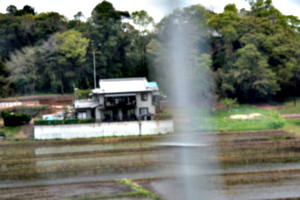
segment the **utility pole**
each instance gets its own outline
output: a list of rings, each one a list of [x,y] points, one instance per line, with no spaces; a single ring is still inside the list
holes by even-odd
[[[94,89],[96,89],[96,68],[95,55],[95,49],[93,49],[93,63],[94,77]]]

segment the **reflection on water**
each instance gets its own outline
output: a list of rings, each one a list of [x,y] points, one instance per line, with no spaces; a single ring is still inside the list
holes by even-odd
[[[149,147],[149,144],[144,142],[140,142],[136,141],[138,142],[115,143],[98,144],[92,145],[73,145],[57,146],[43,147],[39,147],[35,149],[35,154],[37,155],[50,154],[69,153],[78,152],[99,151],[108,150],[123,149],[132,148]]]
[[[179,198],[184,184],[179,179],[181,172],[193,179],[194,186],[203,188],[202,184],[211,191],[215,190],[216,183],[220,186],[217,193],[212,192],[208,195],[213,199],[248,199],[283,198],[300,197],[300,189],[300,154],[295,146],[300,143],[297,139],[284,140],[249,140],[237,141],[238,135],[233,134],[229,137],[223,137],[215,143],[206,135],[206,146],[179,147],[173,146],[157,146],[158,141],[133,141],[110,143],[85,142],[86,144],[75,144],[58,142],[53,145],[47,142],[23,144],[13,143],[4,145],[0,143],[0,157],[1,161],[0,168],[0,193],[6,191],[7,195],[15,193],[16,188],[31,188],[38,197],[41,191],[47,191],[49,195],[60,195],[64,186],[69,186],[68,190],[73,191],[77,184],[84,184],[77,187],[81,188],[87,183],[97,183],[104,180],[114,180],[126,178],[156,178],[140,183],[146,188],[167,199],[174,199]],[[183,147],[187,150],[192,159],[184,164],[178,158]],[[104,186],[100,184],[86,189],[80,191],[100,191]],[[167,142],[177,135],[171,136],[161,136],[159,141]],[[220,153],[213,156],[208,152],[215,152],[220,148]],[[117,193],[121,188],[112,190]],[[218,161],[222,165],[215,165]],[[250,137],[247,134],[241,137]],[[29,191],[24,189],[24,194]],[[135,198],[139,199],[150,199],[148,198]],[[263,135],[254,135],[259,137]],[[43,189],[37,188],[43,186]],[[199,170],[199,162],[201,165]]]

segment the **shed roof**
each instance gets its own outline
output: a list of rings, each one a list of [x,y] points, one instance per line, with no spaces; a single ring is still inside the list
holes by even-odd
[[[151,88],[156,89],[158,90],[158,86],[156,82],[148,82],[148,86]]]
[[[100,104],[96,101],[92,100],[78,100],[74,101],[74,106],[76,109],[83,108],[94,108],[98,106]]]
[[[117,79],[101,79],[99,80],[99,84],[100,88],[95,89],[94,88],[93,93],[105,93],[103,94],[112,93],[123,93],[134,92],[153,91],[158,90],[158,88],[150,87],[146,78],[119,78]]]

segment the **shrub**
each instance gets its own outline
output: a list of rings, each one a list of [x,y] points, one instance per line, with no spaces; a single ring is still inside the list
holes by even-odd
[[[4,119],[4,126],[17,126],[21,125],[28,124],[32,118],[31,115],[23,113],[21,114],[8,114],[6,113],[3,115]]]
[[[76,100],[77,99],[87,99],[91,96],[89,94],[93,91],[90,89],[85,90],[79,89],[75,89]]]
[[[95,119],[91,119],[93,118],[89,119],[79,120],[78,124],[79,123],[95,123]]]
[[[79,123],[79,119],[65,119],[64,122],[64,124],[78,124]]]
[[[64,124],[64,121],[62,120],[35,120],[34,123],[36,125],[53,125]]]
[[[8,111],[3,111],[1,112],[1,116],[4,120],[5,116],[6,116],[10,114]]]
[[[268,124],[270,128],[275,129],[281,128],[284,127],[285,124],[284,121],[280,120],[272,120],[274,121],[270,121]]]
[[[234,107],[236,104],[237,106],[237,100],[235,99],[227,98],[223,98],[225,99],[221,99],[220,103],[224,105],[226,105],[224,106],[228,109],[226,110],[230,112],[233,106]]]
[[[9,108],[2,112],[13,113],[20,114],[25,113],[29,114],[33,117],[35,117],[42,114],[47,113],[49,109],[49,106],[47,105],[42,105],[38,106],[18,106],[10,108]]]
[[[77,124],[90,123],[94,123],[95,121],[95,119],[87,119],[83,120],[77,119],[67,119],[63,120],[35,120],[34,123],[36,125],[50,125],[67,124]]]
[[[2,131],[0,131],[0,137],[4,137],[5,139],[6,136],[4,132]]]
[[[164,113],[160,113],[156,118],[157,120],[161,120],[172,119],[173,118],[173,114],[169,112],[162,112]]]

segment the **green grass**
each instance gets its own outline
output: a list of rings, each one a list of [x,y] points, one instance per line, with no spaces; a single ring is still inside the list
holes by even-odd
[[[300,134],[300,119],[286,119],[286,124],[284,128],[284,130],[288,132],[289,133],[296,134]]]
[[[229,113],[223,110],[220,110],[216,115],[216,124],[219,132],[220,131],[233,131],[254,130],[275,129],[283,127],[285,122],[283,118],[278,112],[274,111],[266,110],[252,106],[248,105],[244,106],[240,106],[235,108],[232,113]],[[230,119],[230,115],[245,115],[254,114],[252,113],[257,113],[261,114],[261,116],[250,119]]]
[[[196,130],[211,131],[225,132],[230,131],[240,131],[259,130],[276,129],[281,128],[285,125],[285,121],[283,117],[276,111],[266,110],[256,107],[249,105],[240,105],[234,107],[231,112],[227,112],[226,108],[217,109],[212,116],[207,110],[199,109],[194,109],[189,111],[191,118],[189,125],[192,129]],[[230,116],[233,115],[247,115],[257,113],[261,114],[261,116],[256,118],[248,119],[231,119]]]
[[[126,197],[130,197],[134,198],[136,196],[144,196],[149,197],[152,199],[159,199],[159,197],[142,187],[136,184],[129,179],[124,179],[120,180],[116,180],[117,183],[120,183],[128,186],[132,188],[133,191],[131,192],[120,193],[114,194],[104,195],[90,196],[75,198],[62,199],[65,200],[75,200],[92,199],[103,199],[112,198],[116,198],[121,197],[119,198]]]
[[[1,132],[4,132],[6,136],[7,139],[15,138],[15,134],[16,136],[21,130],[25,128],[25,126],[17,126],[15,127],[5,127],[1,129]]]
[[[115,182],[123,184],[129,186],[133,190],[132,192],[128,192],[113,194],[108,194],[93,196],[79,197],[75,198],[71,198],[63,199],[64,200],[74,200],[93,199],[108,199],[113,198],[111,199],[118,198],[127,197],[132,199],[136,199],[143,196],[145,197],[149,197],[152,199],[159,199],[159,196],[156,195],[142,187],[136,184],[130,179],[123,179],[121,180],[116,180]]]
[[[126,197],[133,197],[140,194],[138,191],[132,191],[134,192],[121,193],[105,195],[92,196],[88,196],[84,197],[75,198],[61,199],[64,200],[78,200],[95,199],[106,199],[110,198],[117,199],[119,196],[119,198]]]
[[[279,113],[284,114],[293,114],[300,113],[300,99],[298,98],[297,97],[296,104],[297,105],[294,105],[294,101],[293,100],[287,101],[283,104],[282,105],[281,107],[277,109]]]
[[[138,192],[138,193],[143,195],[144,196],[151,197],[149,198],[155,199],[159,199],[159,196],[158,196],[154,194],[142,187],[134,183],[129,179],[121,179],[123,180],[119,180],[118,182],[129,186],[134,190]]]

